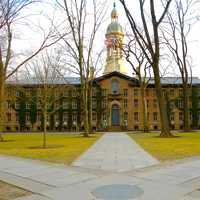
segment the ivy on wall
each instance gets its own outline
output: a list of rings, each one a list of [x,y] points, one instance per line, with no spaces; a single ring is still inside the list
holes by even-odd
[[[68,128],[67,126],[68,130],[70,130],[72,129],[72,92],[70,89],[69,91],[68,106]]]
[[[103,111],[102,107],[102,103],[103,99],[102,92],[100,86],[97,86],[96,90],[97,89],[96,97],[97,105],[96,111],[97,115],[97,129],[99,129],[101,125],[102,109]]]
[[[26,122],[26,98],[24,93],[22,92],[20,92],[20,104],[19,115],[19,119],[20,131],[21,131],[25,130]]]
[[[192,114],[192,120],[193,118],[192,123],[193,128],[197,128],[198,126],[198,111],[199,113],[198,104],[199,99],[198,96],[198,88],[196,87],[192,87],[192,97],[191,95],[192,106],[191,110]]]
[[[31,98],[30,113],[30,122],[31,120],[32,127],[32,129],[37,120],[37,98],[36,91],[33,89],[31,92]]]

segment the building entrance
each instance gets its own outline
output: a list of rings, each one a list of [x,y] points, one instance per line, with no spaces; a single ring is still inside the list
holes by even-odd
[[[112,126],[119,126],[120,124],[120,110],[118,105],[114,104],[112,107]]]

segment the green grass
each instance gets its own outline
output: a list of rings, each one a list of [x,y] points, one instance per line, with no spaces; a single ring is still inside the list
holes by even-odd
[[[177,136],[181,136],[180,137],[170,138],[160,138],[155,136],[159,136],[159,134],[157,133],[147,133],[143,134],[143,133],[134,134],[130,134],[131,137],[144,149],[152,155],[161,161],[180,159],[193,156],[200,156],[200,132],[191,132],[187,133],[177,133],[173,135]]]
[[[49,134],[47,137],[47,144],[50,148],[43,149],[41,148],[36,148],[42,146],[42,134],[5,134],[4,137],[5,142],[0,142],[0,154],[9,155],[27,158],[43,160],[58,163],[69,164],[81,154],[89,148],[100,136],[96,134],[91,136],[92,137],[85,138],[79,135],[73,135]]]

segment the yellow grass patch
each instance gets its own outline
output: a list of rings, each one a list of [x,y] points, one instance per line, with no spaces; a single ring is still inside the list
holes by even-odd
[[[53,133],[47,135],[47,145],[49,148],[44,149],[40,148],[42,145],[42,134],[28,134],[8,134],[4,135],[5,142],[0,142],[0,154],[10,155],[15,156],[27,158],[43,160],[58,163],[69,164],[81,154],[89,148],[100,136],[96,134],[91,136],[92,137],[85,138],[82,136],[77,135],[51,134]]]
[[[190,132],[186,133],[177,133],[173,135],[177,136],[181,136],[180,137],[170,138],[160,138],[155,136],[159,136],[159,134],[157,133],[144,133],[146,134],[141,133],[135,134],[130,134],[131,137],[144,149],[152,155],[161,161],[180,159],[193,156],[200,156],[200,132]]]

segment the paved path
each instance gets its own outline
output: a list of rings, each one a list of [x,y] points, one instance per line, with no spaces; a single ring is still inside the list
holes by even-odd
[[[198,190],[200,187],[200,157],[185,160],[180,162],[172,163],[165,165],[161,164],[140,169],[133,168],[129,171],[124,170],[129,168],[123,166],[123,171],[120,165],[116,168],[113,169],[113,166],[109,165],[109,170],[105,171],[101,169],[92,169],[77,167],[72,167],[33,160],[6,156],[0,156],[0,180],[1,180],[33,192],[33,195],[15,199],[18,200],[99,200],[200,200],[200,191]],[[131,151],[127,154],[129,158],[123,159],[123,152],[129,151],[130,149],[128,136],[123,137],[120,133],[114,140],[112,133],[111,135],[106,135],[99,141],[100,145],[104,139],[108,140],[112,138],[113,142],[119,143],[120,137],[123,144],[121,147],[119,144],[115,148],[112,146],[118,153],[119,161],[123,160],[128,163],[131,156]],[[137,150],[139,156],[141,151],[143,156],[147,154],[140,150]],[[104,145],[104,149],[108,149],[110,148]],[[95,144],[93,149],[97,148]],[[108,150],[104,152],[109,153]]]
[[[200,191],[196,190],[200,188],[200,158],[193,159],[172,165],[152,167],[141,170],[133,170],[128,172],[118,173],[98,171],[88,169],[88,170],[52,164],[25,159],[1,156],[0,157],[0,180],[1,180],[33,192],[34,194],[27,197],[18,198],[15,200],[64,200],[68,199],[77,200],[200,200]],[[104,198],[98,198],[100,195],[104,195]],[[129,194],[131,198],[127,198]]]
[[[84,154],[76,161],[72,165],[85,168],[98,169],[114,171],[121,172],[145,167],[158,164],[159,162],[154,158],[146,152],[138,145],[127,135],[123,133],[107,133],[99,140]]]

